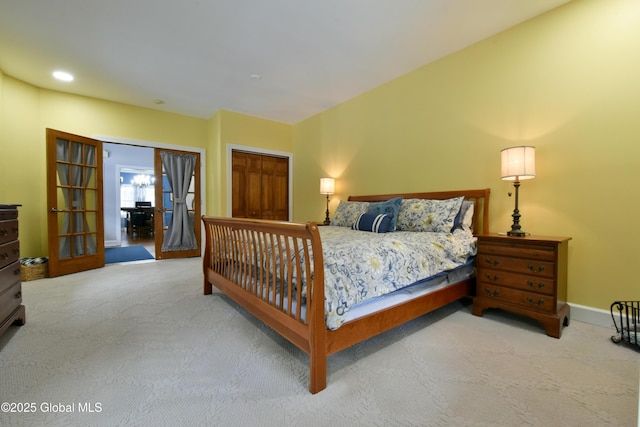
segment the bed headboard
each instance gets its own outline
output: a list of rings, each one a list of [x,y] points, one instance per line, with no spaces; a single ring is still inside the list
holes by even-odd
[[[393,198],[400,197],[407,199],[432,199],[443,200],[463,196],[467,200],[474,202],[473,230],[474,234],[485,234],[489,232],[489,210],[490,188],[475,190],[459,190],[430,192],[408,193],[389,194],[379,195],[353,196],[348,197],[348,201],[357,201],[370,202],[385,201]]]

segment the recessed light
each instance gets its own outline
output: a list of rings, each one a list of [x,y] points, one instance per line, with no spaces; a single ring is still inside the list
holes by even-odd
[[[154,104],[161,105],[165,103],[164,101],[160,99],[157,99],[152,102],[156,103]]]
[[[64,71],[54,71],[53,74],[54,78],[55,78],[61,81],[69,82],[74,80],[74,76],[69,73]]]
[[[254,74],[250,76],[250,79],[255,81],[263,79],[262,78],[261,76],[257,74]]]

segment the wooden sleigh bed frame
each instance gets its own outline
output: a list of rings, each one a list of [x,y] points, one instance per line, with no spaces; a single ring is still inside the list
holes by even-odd
[[[438,289],[412,300],[345,323],[335,330],[326,329],[325,321],[324,272],[322,245],[318,226],[314,221],[304,224],[274,221],[211,217],[203,216],[206,244],[203,258],[204,294],[212,294],[212,284],[245,309],[309,355],[310,359],[310,393],[316,393],[327,387],[327,357],[339,351],[464,297],[475,294],[475,277]],[[473,230],[475,234],[488,233],[490,189],[361,196],[350,196],[349,201],[382,202],[397,197],[408,199],[446,199],[463,196],[474,204]],[[306,296],[301,286],[286,286],[302,278],[306,284]],[[295,304],[304,300],[307,304]]]

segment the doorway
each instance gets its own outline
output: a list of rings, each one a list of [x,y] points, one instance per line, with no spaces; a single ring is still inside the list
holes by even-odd
[[[120,183],[120,191],[115,195],[119,201],[120,217],[120,244],[116,247],[143,246],[155,259],[155,237],[153,225],[155,202],[155,177],[153,169],[123,166],[116,167]]]
[[[123,217],[125,221],[128,213],[121,208],[135,207],[135,202],[141,200],[153,200],[154,195],[152,186],[139,187],[135,190],[132,181],[136,175],[154,176],[154,149],[150,147],[142,147],[138,146],[103,142],[104,206],[105,244],[107,248],[124,246],[132,242],[127,242],[126,228],[126,222],[123,226]],[[148,199],[150,195],[152,199]]]
[[[173,215],[170,206],[165,206],[164,198],[171,200],[172,196],[164,183],[161,189],[164,193],[159,202],[157,198],[150,198],[145,193],[144,200],[133,200],[147,202],[151,201],[154,212],[154,217],[160,219],[160,229],[154,227],[153,235],[149,236],[146,229],[142,233],[127,234],[127,229],[120,209],[122,196],[120,190],[121,178],[121,171],[144,175],[153,176],[157,179],[165,173],[155,173],[155,152],[170,151],[184,153],[194,153],[198,156],[197,169],[197,174],[194,170],[194,179],[198,180],[197,193],[190,196],[192,211],[188,216],[199,219],[203,213],[203,206],[206,202],[204,177],[205,161],[205,150],[198,147],[178,146],[148,141],[135,140],[98,135],[93,136],[104,141],[105,221],[105,243],[107,247],[117,247],[131,245],[142,245],[157,259],[188,256],[198,256],[202,253],[199,243],[202,239],[200,227],[198,222],[198,250],[187,255],[184,251],[174,251],[170,254],[160,254],[155,245],[158,237],[162,247],[162,238],[169,225],[168,221]],[[151,193],[153,186],[149,185],[147,191]],[[157,209],[166,210],[158,213]],[[122,178],[123,181],[131,178]]]

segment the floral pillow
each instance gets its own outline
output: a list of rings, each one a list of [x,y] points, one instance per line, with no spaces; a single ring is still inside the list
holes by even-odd
[[[464,197],[459,197],[445,200],[415,199],[408,199],[402,200],[400,210],[398,217],[397,230],[402,231],[451,232],[456,216],[460,210]]]
[[[331,226],[336,226],[351,227],[357,219],[358,216],[366,211],[369,206],[369,202],[344,201],[340,201],[339,205],[331,221]]]

